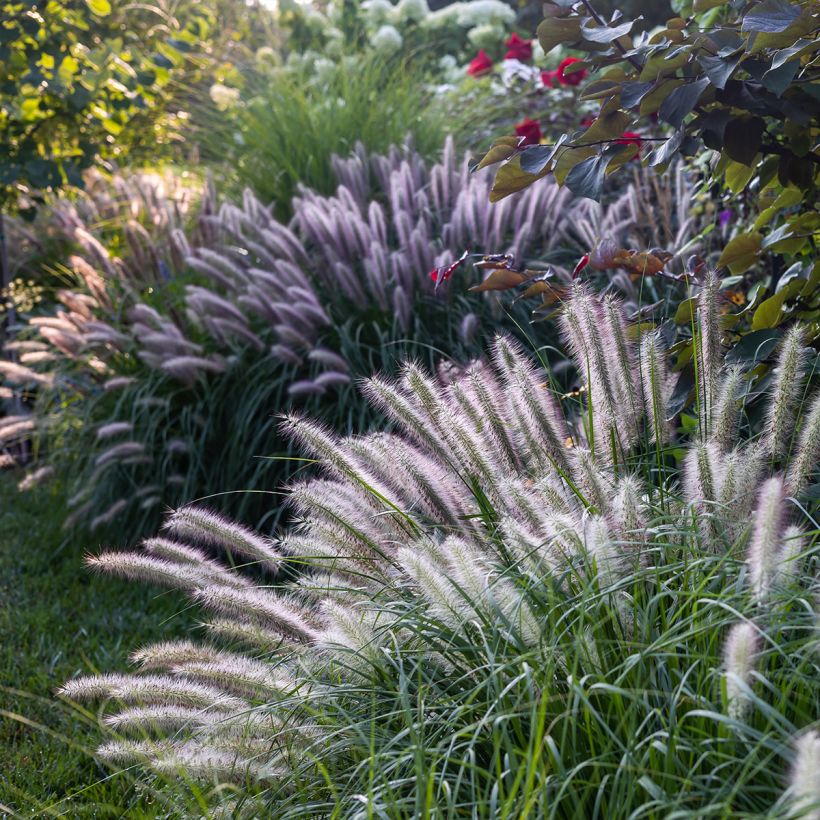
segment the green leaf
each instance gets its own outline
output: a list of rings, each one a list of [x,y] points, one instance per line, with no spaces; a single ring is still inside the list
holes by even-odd
[[[742,54],[734,58],[724,58],[717,56],[705,55],[701,55],[697,58],[706,75],[714,86],[719,89],[724,89],[727,81],[735,70],[740,62],[743,55]]]
[[[727,160],[724,176],[727,187],[734,193],[742,193],[756,172],[758,162],[754,159],[749,166],[729,159],[728,154],[722,154]]]
[[[742,273],[754,264],[760,252],[762,243],[762,234],[755,232],[750,232],[734,237],[725,247],[717,263],[717,268],[728,267],[732,274]]]
[[[581,26],[580,32],[584,39],[590,42],[599,43],[609,43],[614,41],[630,32],[635,22],[643,18],[640,16],[634,21],[628,21],[620,25],[612,27],[605,26],[599,27],[595,27]]]
[[[685,325],[691,324],[697,305],[697,297],[692,297],[682,301],[678,306],[674,317],[674,321],[676,324]]]
[[[566,186],[577,196],[584,197],[599,201],[602,193],[608,160],[604,155],[596,155],[583,160],[574,166],[567,175],[565,181]]]
[[[704,76],[693,82],[685,84],[673,90],[661,104],[658,113],[660,118],[674,127],[679,128],[688,114],[694,109],[701,95],[710,84],[709,78]]]
[[[801,7],[782,0],[765,0],[755,6],[743,17],[741,31],[776,33],[782,32],[789,28],[801,15]]]
[[[781,330],[765,329],[746,334],[725,356],[725,364],[730,365],[750,366],[767,358],[776,347],[782,334]]]
[[[791,281],[782,289],[761,303],[753,315],[752,324],[752,330],[758,330],[768,328],[773,328],[778,325],[781,320],[783,312],[783,307],[786,301],[801,291],[805,283],[803,279],[796,279]]]
[[[735,117],[727,122],[724,132],[724,149],[730,158],[746,166],[751,166],[760,149],[762,138],[766,125],[763,119],[759,117]]]
[[[58,76],[63,85],[68,85],[80,69],[80,66],[78,62],[74,57],[67,55],[62,60],[58,69]]]
[[[490,202],[496,202],[511,194],[524,189],[536,181],[539,177],[521,170],[520,157],[516,157],[500,167],[494,181],[490,194]]]
[[[90,10],[97,16],[106,16],[110,14],[112,9],[109,0],[85,0]]]
[[[540,44],[545,53],[562,44],[575,42],[581,39],[581,20],[577,17],[567,17],[565,18],[545,18],[538,27],[536,33]]]
[[[814,264],[807,280],[801,292],[801,296],[808,299],[820,285],[820,259],[814,263]]]
[[[540,174],[550,163],[556,154],[559,148],[566,142],[568,137],[563,133],[556,143],[551,146],[546,145],[530,146],[524,149],[520,156],[520,161],[521,169],[526,172],[532,174]]]
[[[800,67],[800,61],[796,59],[781,64],[776,68],[771,68],[763,75],[762,82],[763,86],[780,98],[785,91],[793,81]]]

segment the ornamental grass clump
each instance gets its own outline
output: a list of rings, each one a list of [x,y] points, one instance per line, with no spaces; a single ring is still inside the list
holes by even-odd
[[[290,526],[260,558],[262,566],[220,557],[209,516],[196,505],[174,513],[161,557],[150,540],[130,563],[111,551],[88,559],[92,567],[185,589],[204,612],[205,639],[148,645],[135,654],[136,673],[76,678],[60,691],[75,700],[97,702],[112,734],[98,754],[116,767],[135,764],[171,780],[163,794],[176,801],[192,781],[223,785],[209,794],[230,793],[233,816],[360,816],[462,816],[465,812],[556,817],[671,815],[780,816],[817,798],[810,779],[818,701],[816,525],[785,485],[787,461],[767,458],[754,423],[742,421],[730,442],[713,438],[721,425],[712,417],[667,447],[676,427],[651,397],[667,395],[659,339],[630,340],[620,306],[576,284],[567,299],[565,329],[585,398],[556,394],[546,373],[508,335],[497,336],[487,357],[442,379],[409,361],[397,377],[376,376],[362,383],[363,393],[387,418],[391,431],[345,436],[293,412],[282,419],[282,429],[321,470],[289,486]],[[244,544],[248,532],[219,519],[220,545]],[[614,402],[615,380],[629,372],[636,401]],[[798,411],[790,437],[808,435]],[[716,375],[717,395],[732,375]],[[158,573],[146,556],[170,568]]]
[[[70,477],[70,523],[106,525],[126,511],[132,531],[143,532],[157,525],[162,506],[234,489],[229,503],[233,513],[258,523],[270,508],[265,495],[252,491],[288,475],[287,460],[292,451],[273,431],[272,414],[298,405],[341,430],[363,427],[371,418],[355,387],[355,380],[376,370],[394,373],[402,356],[414,355],[429,366],[442,348],[460,363],[479,353],[482,331],[505,321],[512,330],[528,319],[524,305],[502,306],[496,294],[466,297],[465,290],[478,276],[465,265],[450,280],[434,281],[430,272],[452,264],[464,251],[509,253],[520,263],[533,259],[551,263],[559,281],[591,237],[612,234],[621,242],[642,229],[644,188],[630,188],[606,209],[594,203],[572,203],[556,185],[536,186],[517,199],[490,205],[486,175],[472,174],[449,140],[439,163],[429,164],[407,146],[374,156],[359,148],[348,158],[333,158],[338,187],[331,197],[301,187],[287,225],[248,191],[240,203],[217,203],[212,188],[205,186],[195,220],[188,189],[171,189],[166,202],[159,183],[115,179],[111,196],[97,189],[77,206],[61,206],[55,220],[84,252],[69,259],[77,285],[56,292],[62,306],[52,316],[32,315],[18,345],[35,345],[49,360],[7,366],[6,381],[22,380],[40,395],[36,421],[43,440],[38,452],[50,451]],[[82,222],[83,214],[108,218],[123,211],[120,193],[131,193],[145,205],[131,214],[121,246],[132,249],[122,260],[105,249],[105,234]]]

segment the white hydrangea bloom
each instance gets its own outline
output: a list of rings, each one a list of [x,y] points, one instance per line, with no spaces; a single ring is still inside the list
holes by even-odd
[[[376,28],[380,26],[394,21],[396,9],[389,0],[364,0],[361,5],[361,9],[364,14],[365,20],[365,25],[369,28]]]
[[[483,24],[468,30],[467,37],[470,43],[477,49],[491,49],[498,45],[504,38],[505,34],[504,30],[493,24]]]
[[[371,37],[371,44],[377,51],[386,52],[392,52],[400,49],[403,43],[403,39],[396,27],[385,25],[380,27],[376,33]]]
[[[439,69],[444,73],[450,72],[452,70],[458,68],[458,62],[455,56],[451,54],[446,54],[439,59]]]
[[[239,90],[225,85],[221,83],[214,83],[210,88],[209,95],[219,110],[225,110],[237,104],[239,100],[240,94]]]
[[[427,27],[431,29],[440,29],[455,25],[465,28],[472,28],[482,25],[495,25],[507,29],[515,22],[516,16],[515,11],[500,0],[472,0],[468,2],[456,2],[427,15],[422,22]]]
[[[466,27],[472,27],[484,24],[490,24],[501,25],[506,27],[511,25],[515,22],[516,14],[512,8],[500,0],[473,0],[469,2],[454,4],[458,6],[456,19],[459,25]]]
[[[400,0],[396,10],[401,20],[408,21],[422,21],[430,12],[427,0]]]

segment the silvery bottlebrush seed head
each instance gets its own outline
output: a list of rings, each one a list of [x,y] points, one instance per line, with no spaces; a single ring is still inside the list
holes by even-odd
[[[723,377],[712,412],[708,431],[711,438],[724,452],[730,449],[737,441],[739,437],[741,400],[740,393],[743,379],[742,372],[739,368],[730,368]]]
[[[724,646],[724,662],[727,699],[727,710],[730,716],[737,720],[743,720],[750,706],[749,689],[751,685],[751,675],[756,665],[756,657],[760,651],[761,643],[757,628],[750,622],[742,622],[734,625],[728,633]]]
[[[725,463],[715,443],[699,441],[695,443],[685,456],[683,468],[683,480],[684,498],[698,514],[698,524],[706,540],[705,547],[711,550],[717,548],[720,533],[717,521],[720,517],[720,509],[716,504],[725,474]]]
[[[788,585],[801,577],[801,560],[807,545],[807,540],[803,531],[800,527],[792,525],[785,529],[782,536],[782,544],[776,556],[772,584],[775,587]]]
[[[278,571],[282,557],[275,551],[270,540],[259,535],[248,528],[219,515],[195,506],[188,506],[177,509],[168,519],[162,528],[174,535],[226,549],[239,556],[251,559],[270,571]]]
[[[613,440],[617,444],[624,440],[628,442],[630,432],[626,423],[619,428],[619,421],[629,421],[623,418],[624,410],[619,404],[612,388],[610,369],[605,353],[603,311],[599,301],[585,285],[576,283],[573,287],[572,297],[563,307],[561,321],[568,348],[574,360],[579,377],[586,386],[586,395],[594,445],[599,458],[612,457]]]
[[[792,766],[787,794],[790,799],[790,812],[788,816],[805,820],[820,820],[820,733],[816,730],[807,730],[795,740],[794,747],[795,754]]]
[[[668,441],[671,431],[671,427],[668,421],[668,411],[671,389],[665,352],[659,334],[652,332],[644,335],[640,344],[640,369],[644,408],[651,432],[651,440],[662,444]]]
[[[801,492],[812,475],[817,471],[820,460],[820,394],[808,403],[808,407],[803,417],[799,435],[791,462],[787,472],[787,486],[790,493],[795,495]]]
[[[777,560],[777,552],[781,544],[786,513],[786,498],[783,477],[776,476],[765,481],[758,492],[757,505],[753,514],[753,529],[747,557],[750,586],[753,598],[759,603],[763,602],[770,587]]]
[[[719,375],[722,364],[720,317],[720,281],[714,271],[707,271],[703,284],[697,298],[697,310],[698,324],[695,342],[698,367],[698,391],[701,415],[706,424],[711,419],[718,392]]]
[[[797,409],[803,394],[802,382],[808,354],[804,346],[805,328],[799,324],[793,326],[787,333],[782,342],[775,370],[770,399],[768,403],[765,430],[763,440],[767,454],[774,457],[780,457],[787,453],[794,426]]]

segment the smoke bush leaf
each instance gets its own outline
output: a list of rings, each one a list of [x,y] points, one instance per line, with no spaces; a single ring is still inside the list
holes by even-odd
[[[567,135],[563,133],[556,143],[552,146],[532,146],[525,149],[520,156],[520,164],[523,171],[532,174],[540,174],[549,164],[555,156],[558,150],[567,140]]]
[[[584,197],[599,201],[602,193],[608,159],[602,155],[597,155],[583,160],[573,167],[566,176],[565,183],[570,190],[578,196]]]
[[[747,166],[751,166],[760,149],[763,134],[765,130],[765,121],[759,117],[739,117],[728,120],[724,132],[724,149],[730,158]]]
[[[499,291],[503,291],[511,289],[521,284],[526,280],[526,276],[520,272],[502,268],[493,270],[485,280],[481,284],[474,286],[469,289],[472,292]]]
[[[517,149],[520,138],[516,137],[504,137],[495,141],[494,143],[477,165],[475,170],[480,170],[488,166],[508,159],[514,155]]]
[[[725,247],[717,263],[717,268],[728,267],[733,275],[742,273],[754,264],[760,251],[762,243],[762,235],[757,232],[751,232],[734,237]]]
[[[762,84],[779,98],[790,85],[792,81],[795,77],[800,67],[800,60],[790,60],[770,69],[763,75]]]
[[[683,85],[673,90],[661,104],[658,113],[660,118],[676,128],[680,127],[684,119],[694,108],[703,92],[710,84],[709,78],[705,76],[693,82]]]
[[[726,83],[733,73],[742,59],[742,55],[732,59],[728,59],[717,56],[705,55],[698,56],[698,61],[709,79],[714,86],[719,89],[725,88]]]
[[[648,165],[653,166],[660,165],[669,162],[681,146],[685,135],[685,129],[679,129],[659,147],[650,153],[648,160]]]
[[[536,32],[539,42],[545,53],[547,53],[557,46],[566,43],[574,42],[581,39],[581,24],[579,19],[575,17],[569,18],[545,18],[538,27]]]
[[[630,32],[635,22],[643,18],[639,16],[636,21],[630,21],[614,27],[589,27],[585,26],[581,27],[580,31],[584,39],[590,42],[601,43],[609,43],[614,41]]]
[[[741,31],[779,33],[789,28],[801,16],[801,8],[784,0],[765,0],[754,7],[743,17]]]
[[[621,105],[626,108],[631,108],[639,103],[643,98],[653,87],[655,83],[649,82],[628,82],[623,84],[621,91]]]
[[[490,195],[490,202],[496,202],[511,194],[522,190],[545,174],[531,174],[523,170],[521,166],[520,157],[517,156],[507,163],[501,166],[496,176]]]

